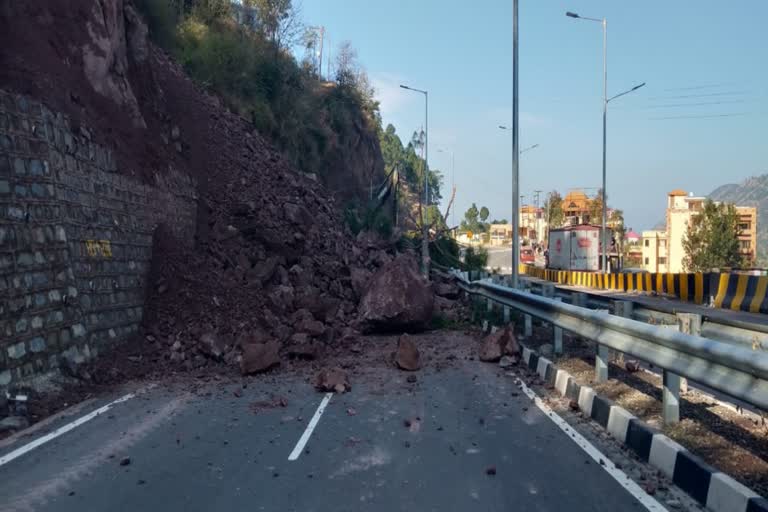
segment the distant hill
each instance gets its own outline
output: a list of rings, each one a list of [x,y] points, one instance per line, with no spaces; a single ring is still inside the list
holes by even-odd
[[[758,257],[764,261],[768,255],[768,173],[763,175],[751,177],[739,184],[726,184],[719,187],[710,193],[708,197],[717,201],[732,203],[738,206],[757,206],[758,210],[757,233]]]

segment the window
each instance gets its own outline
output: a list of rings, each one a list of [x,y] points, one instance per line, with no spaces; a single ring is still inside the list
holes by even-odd
[[[650,245],[650,240],[646,239],[645,242],[645,247],[649,247]],[[646,258],[646,262],[647,264],[647,260]]]
[[[645,265],[648,265],[649,263],[649,258],[647,257],[645,257]],[[646,242],[647,244],[647,241]]]
[[[741,240],[740,243],[741,249],[746,250],[752,249],[751,248],[751,241],[749,240]]]
[[[751,223],[740,223],[738,226],[739,230],[743,231],[747,231],[751,229]]]
[[[665,257],[659,257],[659,265],[666,265],[667,261],[667,258]]]

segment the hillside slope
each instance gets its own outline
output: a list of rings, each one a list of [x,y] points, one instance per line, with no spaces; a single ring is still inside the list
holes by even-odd
[[[758,257],[763,261],[768,253],[768,173],[763,175],[750,177],[739,184],[726,184],[717,188],[707,196],[713,200],[727,202],[742,206],[756,206],[758,210],[757,235],[758,239]]]
[[[197,349],[208,340],[217,339],[233,358],[242,339],[314,342],[329,342],[342,336],[354,324],[357,298],[350,277],[359,268],[372,269],[387,263],[392,257],[373,244],[358,246],[343,222],[332,193],[318,181],[298,171],[277,149],[255,132],[249,122],[222,106],[222,101],[197,87],[168,55],[148,41],[146,28],[129,0],[71,0],[67,2],[10,2],[0,9],[0,89],[26,94],[71,117],[72,123],[91,133],[98,143],[115,151],[117,172],[138,179],[150,186],[162,181],[169,168],[188,173],[197,184],[197,230],[193,250],[184,250],[159,226],[147,293],[150,297],[145,320],[152,341],[163,348],[156,357],[167,360],[170,347],[183,346],[183,350],[175,349],[170,361],[187,366],[205,364]]]

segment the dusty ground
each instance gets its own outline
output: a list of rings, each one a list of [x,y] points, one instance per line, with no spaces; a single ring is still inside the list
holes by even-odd
[[[761,495],[768,495],[768,429],[763,418],[750,413],[740,412],[690,387],[688,392],[681,395],[681,422],[673,426],[663,426],[661,413],[662,397],[660,376],[643,370],[633,373],[627,372],[623,366],[623,359],[612,354],[608,382],[600,384],[594,382],[594,365],[595,343],[578,338],[571,338],[564,332],[564,356],[553,358],[559,368],[569,372],[580,384],[592,386],[600,395],[607,397],[678,442],[713,466],[732,476]],[[551,328],[535,325],[533,338],[525,340],[526,345],[537,348],[552,341]]]
[[[391,362],[399,336],[366,336],[342,350],[327,353],[323,361],[347,369],[352,390],[329,398],[312,387],[317,363],[300,362],[257,376],[207,372],[172,375],[71,433],[65,440],[50,443],[0,469],[0,494],[6,497],[4,509],[49,511],[160,509],[169,511],[218,510],[403,510],[524,510],[613,511],[639,509],[636,499],[623,489],[626,474],[662,504],[684,511],[700,510],[675,488],[583,418],[568,418],[567,404],[559,412],[600,451],[600,459],[581,450],[567,428],[558,427],[518,386],[520,380],[535,381],[522,367],[505,368],[477,360],[480,333],[475,330],[438,330],[411,336],[421,355],[422,368],[414,372],[399,371]],[[298,459],[287,458],[321,400],[331,400]],[[612,477],[605,469],[612,461],[623,474]],[[75,418],[97,405],[97,401],[74,413]],[[38,431],[55,428],[55,420]],[[74,417],[58,418],[59,424]]]
[[[252,382],[268,384],[288,376],[297,376],[310,383],[322,369],[338,367],[346,371],[352,383],[362,380],[385,383],[394,365],[393,355],[397,347],[398,335],[371,335],[340,341],[326,348],[317,360],[311,361],[283,358],[280,366],[264,374],[243,377],[235,366],[207,359],[205,366],[191,371],[167,359],[167,347],[155,341],[150,341],[144,336],[119,346],[97,360],[78,368],[77,375],[63,375],[59,380],[60,391],[51,393],[28,392],[27,417],[31,426],[73,405],[122,388],[151,384],[180,388],[195,394],[212,383],[235,386]],[[456,361],[461,358],[468,360],[475,357],[475,342],[482,334],[476,329],[459,330],[435,330],[418,335],[422,371],[438,372],[456,365]],[[0,439],[9,436],[10,432],[0,433]]]

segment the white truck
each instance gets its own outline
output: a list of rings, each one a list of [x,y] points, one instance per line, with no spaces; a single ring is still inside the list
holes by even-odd
[[[560,270],[600,271],[600,263],[601,243],[600,238],[601,230],[600,226],[588,225],[578,225],[550,230],[548,245],[548,268]],[[612,237],[612,232],[609,228],[607,234],[609,244]]]

